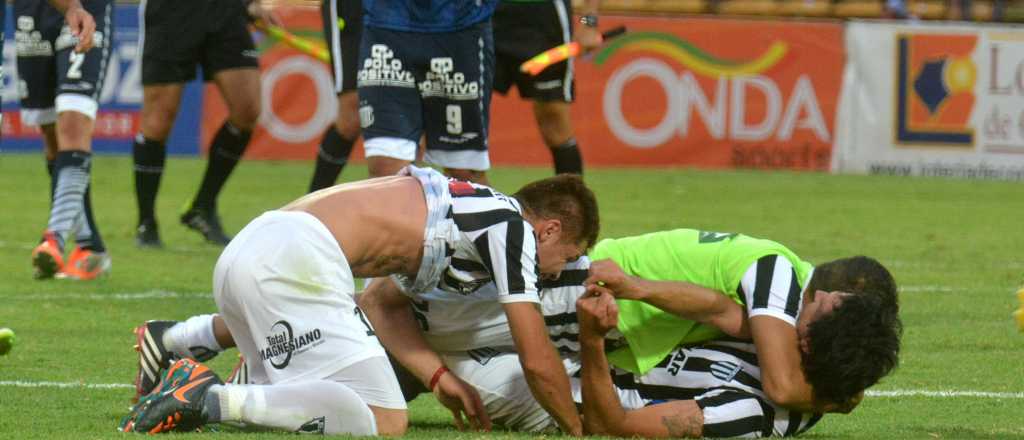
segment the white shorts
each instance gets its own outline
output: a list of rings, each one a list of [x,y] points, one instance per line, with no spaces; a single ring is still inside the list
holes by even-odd
[[[494,423],[511,430],[529,432],[539,432],[558,429],[557,423],[540,405],[533,396],[526,379],[517,353],[486,348],[469,351],[442,353],[442,358],[446,366],[459,377],[474,387],[480,395],[486,410]],[[644,403],[637,391],[616,389],[623,407],[630,409],[641,408]],[[582,403],[582,392],[580,378],[570,377],[570,386],[574,402],[578,404]]]
[[[490,167],[489,155],[487,150],[466,150],[452,151],[433,149],[425,149],[423,161],[448,169],[461,169],[479,171],[487,171]],[[365,157],[385,157],[412,162],[416,160],[419,144],[408,139],[393,137],[375,137],[364,141]]]
[[[386,360],[386,355],[367,320],[355,305],[353,277],[345,256],[331,233],[318,219],[308,213],[293,211],[270,211],[253,220],[231,241],[218,260],[214,273],[214,297],[219,310],[247,364],[251,382],[272,384],[296,382],[306,379],[325,379],[357,362],[376,357]]]

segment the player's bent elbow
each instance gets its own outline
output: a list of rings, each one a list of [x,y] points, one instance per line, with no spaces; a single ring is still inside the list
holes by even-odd
[[[779,406],[788,407],[801,403],[798,393],[790,386],[788,381],[784,380],[771,380],[766,378],[763,383],[764,392],[766,397],[772,402]]]

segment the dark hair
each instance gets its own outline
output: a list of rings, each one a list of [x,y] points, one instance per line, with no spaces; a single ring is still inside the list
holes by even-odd
[[[584,242],[589,250],[595,243],[600,229],[597,202],[593,193],[584,183],[580,175],[562,174],[527,184],[513,195],[529,214],[546,219],[557,219],[561,221],[562,229],[575,242]]]
[[[843,404],[890,373],[897,366],[902,325],[898,315],[887,310],[883,297],[857,293],[844,296],[841,302],[832,311],[808,325],[808,350],[802,357],[802,365],[805,375],[813,390],[816,401]]]
[[[835,291],[876,296],[881,300],[881,306],[887,313],[898,314],[898,303],[896,282],[890,272],[879,262],[872,258],[864,256],[851,257],[835,260],[816,266],[806,291],[810,294],[818,290],[830,292]]]

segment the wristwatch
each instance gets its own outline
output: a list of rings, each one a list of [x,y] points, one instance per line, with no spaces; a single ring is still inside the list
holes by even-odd
[[[588,27],[595,28],[598,26],[598,16],[594,14],[587,14],[579,17],[579,23],[583,25]]]

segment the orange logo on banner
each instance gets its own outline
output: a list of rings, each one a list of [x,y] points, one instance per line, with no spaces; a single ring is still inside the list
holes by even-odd
[[[973,130],[969,124],[975,101],[974,90],[978,70],[971,58],[978,39],[976,35],[903,34],[897,37],[897,58],[896,62],[897,96],[895,119],[897,143],[910,144],[918,143],[973,146]]]

